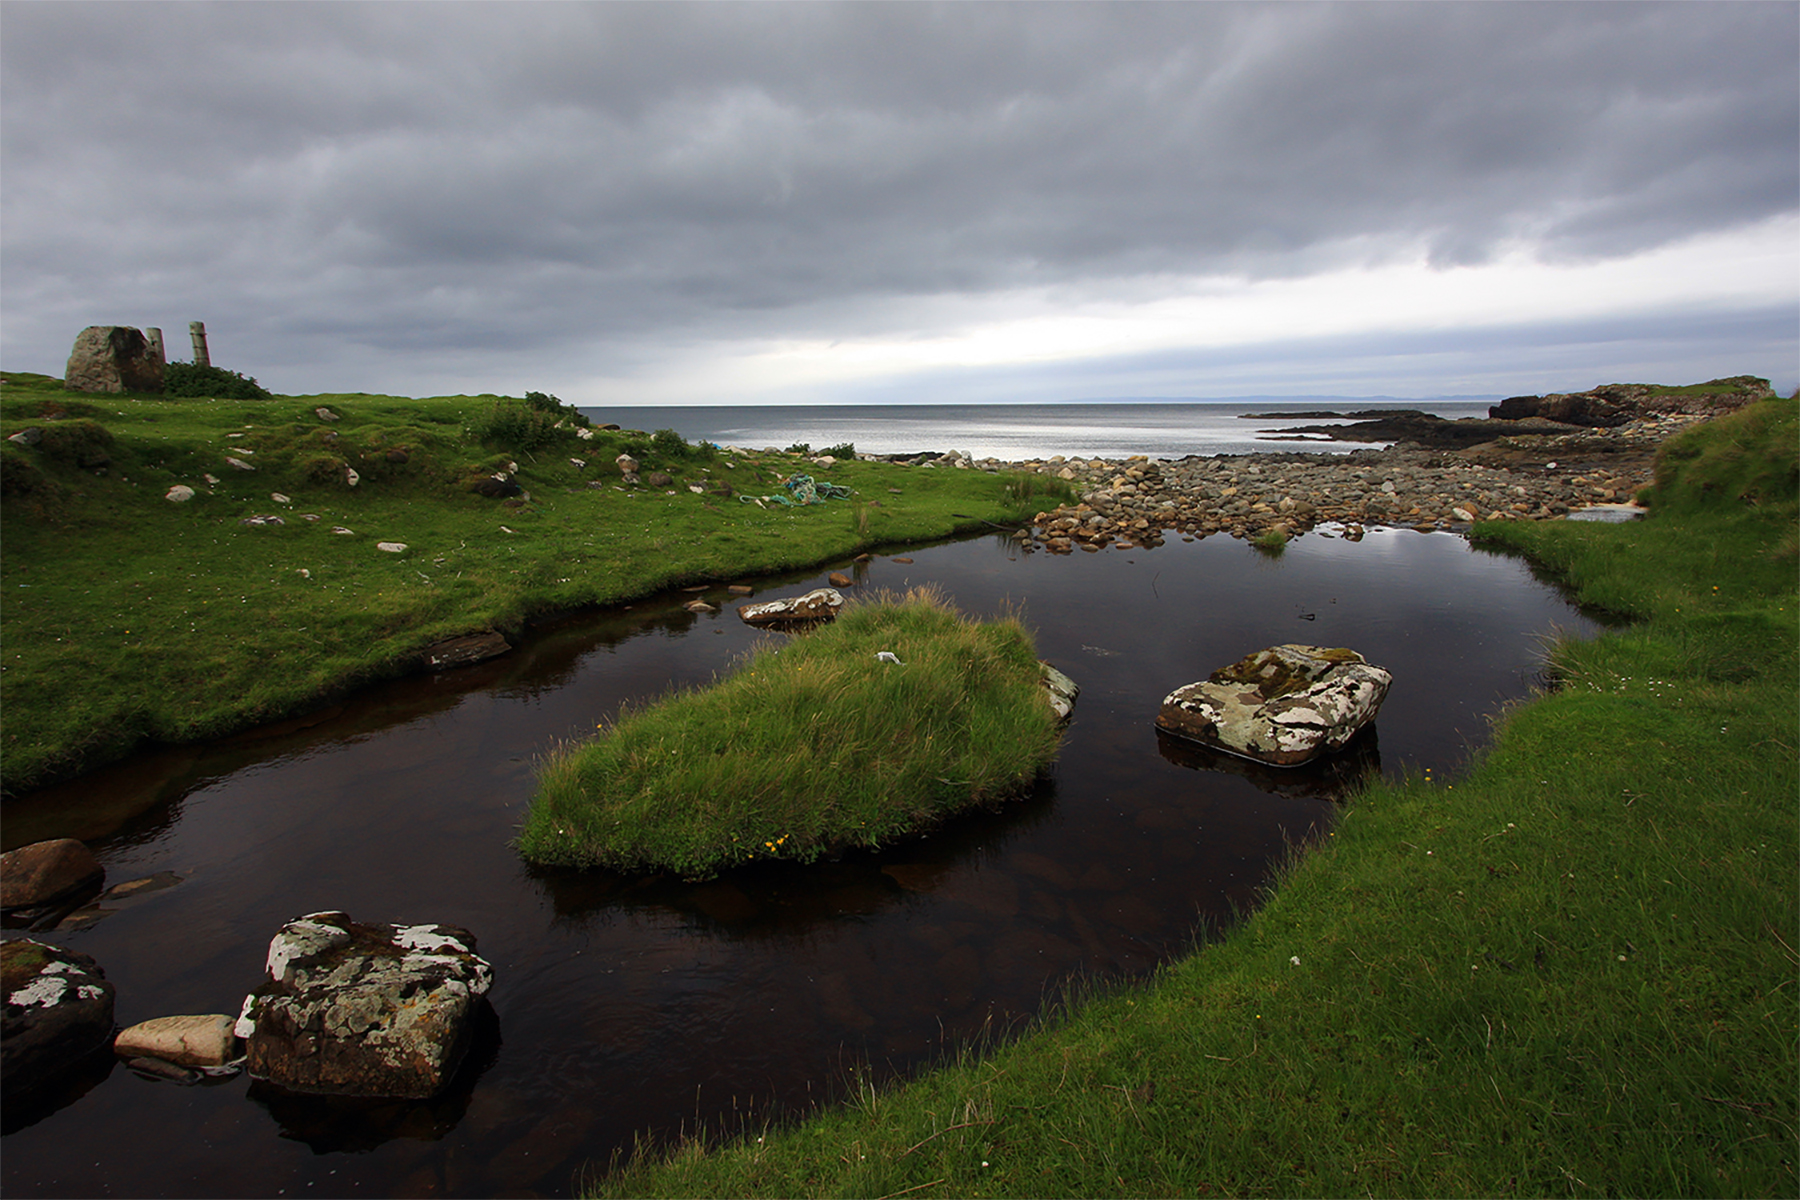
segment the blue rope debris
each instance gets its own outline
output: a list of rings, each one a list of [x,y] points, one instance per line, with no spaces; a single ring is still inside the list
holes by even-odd
[[[822,481],[815,481],[810,475],[796,474],[784,482],[784,492],[763,496],[741,495],[739,501],[765,507],[767,503],[775,503],[788,507],[821,503],[831,499],[849,499],[853,494],[851,488]]]

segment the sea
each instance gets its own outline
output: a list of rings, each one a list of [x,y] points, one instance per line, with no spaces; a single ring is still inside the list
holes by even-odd
[[[1283,451],[1301,451],[1339,454],[1381,443],[1344,442],[1291,432],[1298,426],[1352,423],[1355,412],[1410,408],[1450,419],[1483,416],[1501,397],[1458,396],[1445,398],[1320,397],[1189,402],[1115,402],[980,405],[583,407],[592,421],[646,432],[672,428],[688,441],[749,450],[807,445],[814,453],[849,444],[859,453],[881,455],[962,452],[972,457],[1018,462],[1055,456],[1118,459],[1140,454],[1155,459]],[[1308,415],[1328,412],[1344,415],[1332,419]]]

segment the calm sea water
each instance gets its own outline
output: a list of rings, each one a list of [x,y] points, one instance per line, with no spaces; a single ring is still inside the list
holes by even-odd
[[[1054,456],[1122,458],[1137,453],[1159,458],[1288,450],[1346,453],[1367,444],[1311,438],[1297,444],[1289,430],[1298,425],[1347,423],[1295,417],[1296,413],[1409,407],[1451,419],[1483,416],[1498,398],[1408,399],[1324,397],[1290,401],[1237,400],[1200,403],[1124,403],[992,405],[595,407],[582,409],[593,421],[648,431],[672,428],[689,440],[752,449],[806,444],[816,451],[850,442],[862,453],[885,454],[962,451],[973,456],[1018,461]]]

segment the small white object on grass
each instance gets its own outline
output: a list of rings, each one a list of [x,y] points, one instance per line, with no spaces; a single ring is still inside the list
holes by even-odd
[[[895,654],[889,651],[879,651],[876,656],[879,662],[892,663],[898,665],[904,665]]]

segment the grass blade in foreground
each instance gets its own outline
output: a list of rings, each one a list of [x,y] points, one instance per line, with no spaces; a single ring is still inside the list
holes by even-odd
[[[981,624],[957,613],[933,592],[917,588],[903,597],[849,605],[836,622],[790,640],[771,643],[718,683],[622,716],[614,726],[586,744],[565,747],[547,758],[518,848],[526,859],[545,864],[667,869],[695,878],[747,860],[772,857],[808,861],[848,846],[869,847],[941,821],[959,810],[1015,795],[1054,755],[1061,727],[1045,696],[1032,639],[1016,619]]]

